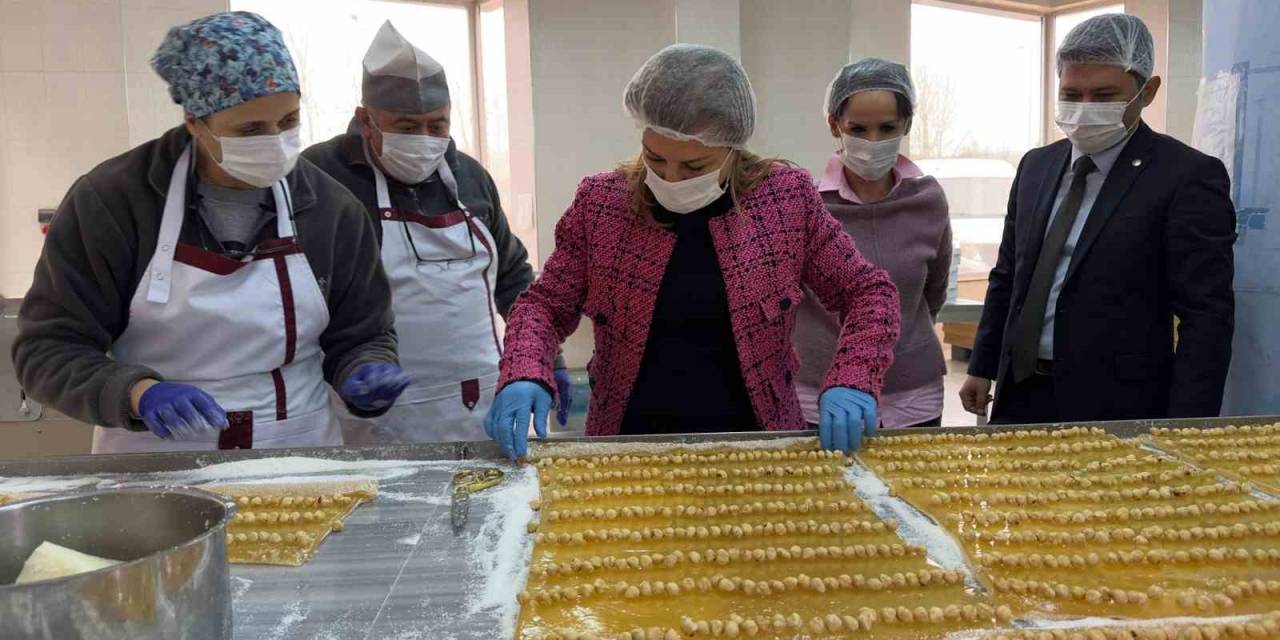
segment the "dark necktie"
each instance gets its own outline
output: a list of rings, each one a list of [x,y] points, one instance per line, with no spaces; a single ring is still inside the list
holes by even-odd
[[[1022,382],[1034,374],[1039,355],[1039,347],[1048,300],[1066,241],[1078,216],[1085,193],[1086,177],[1097,167],[1089,156],[1083,156],[1073,163],[1072,178],[1067,195],[1051,223],[1040,250],[1020,315],[1014,328],[1014,341],[1012,355],[1012,371],[1015,382]]]

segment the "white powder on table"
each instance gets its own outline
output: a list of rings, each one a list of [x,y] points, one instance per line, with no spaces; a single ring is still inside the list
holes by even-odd
[[[268,638],[271,640],[282,640],[299,624],[307,620],[310,613],[310,608],[303,605],[302,601],[295,601],[285,606],[284,615],[278,624],[269,633]]]
[[[898,536],[908,543],[925,549],[929,560],[943,569],[964,571],[967,586],[976,589],[983,589],[958,542],[944,529],[928,516],[903,499],[893,495],[888,485],[872,470],[864,465],[860,460],[856,459],[846,472],[846,479],[854,486],[856,494],[871,506],[874,513],[882,519],[896,523]]]
[[[519,607],[516,596],[526,583],[532,549],[532,535],[528,533],[527,525],[534,515],[530,503],[540,495],[536,468],[525,467],[508,475],[506,481],[495,489],[478,494],[472,500],[488,502],[490,509],[475,538],[476,543],[472,548],[472,562],[476,564],[485,578],[479,592],[471,601],[468,616],[484,611],[492,611],[497,614],[500,626],[493,637],[500,638],[514,637]]]

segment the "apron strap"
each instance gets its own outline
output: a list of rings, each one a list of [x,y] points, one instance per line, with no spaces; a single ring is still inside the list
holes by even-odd
[[[150,277],[147,293],[147,301],[162,304],[169,302],[170,294],[171,272],[177,245],[185,213],[187,178],[194,146],[189,142],[175,164],[167,191],[155,253],[151,262]]]

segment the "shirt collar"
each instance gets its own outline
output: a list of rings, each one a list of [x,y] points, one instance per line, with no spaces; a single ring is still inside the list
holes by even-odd
[[[1078,159],[1086,155],[1090,156],[1101,175],[1106,176],[1117,161],[1119,156],[1137,131],[1139,127],[1135,127],[1120,142],[1102,151],[1092,154],[1085,154],[1073,145],[1072,150],[1071,165],[1073,166]]]
[[[818,181],[817,187],[820,192],[837,191],[842,198],[855,204],[863,204],[847,181],[840,152],[836,152],[829,158],[824,172]],[[899,155],[897,162],[891,171],[892,185],[888,195],[892,195],[904,180],[923,176],[922,172],[916,164],[903,155]]]

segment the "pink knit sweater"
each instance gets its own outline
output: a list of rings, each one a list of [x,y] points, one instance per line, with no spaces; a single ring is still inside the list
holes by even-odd
[[[845,319],[834,359],[823,388],[844,385],[878,396],[899,330],[899,304],[896,290],[886,273],[863,259],[837,221],[826,211],[809,175],[801,169],[779,165],[760,186],[740,198],[738,210],[713,220],[710,227],[724,277],[734,335],[744,380],[758,421],[767,430],[803,429],[805,425],[793,383],[799,364],[791,340],[796,312],[805,296],[802,284],[815,293],[825,307]],[[574,331],[584,315],[595,323],[595,353],[589,368],[593,388],[586,432],[593,436],[617,434],[642,360],[658,291],[675,243],[675,234],[643,222],[630,212],[631,192],[621,172],[586,177],[556,228],[556,247],[539,278],[517,301],[509,313],[499,388],[517,380],[535,380],[554,390],[552,366],[559,344]]]

